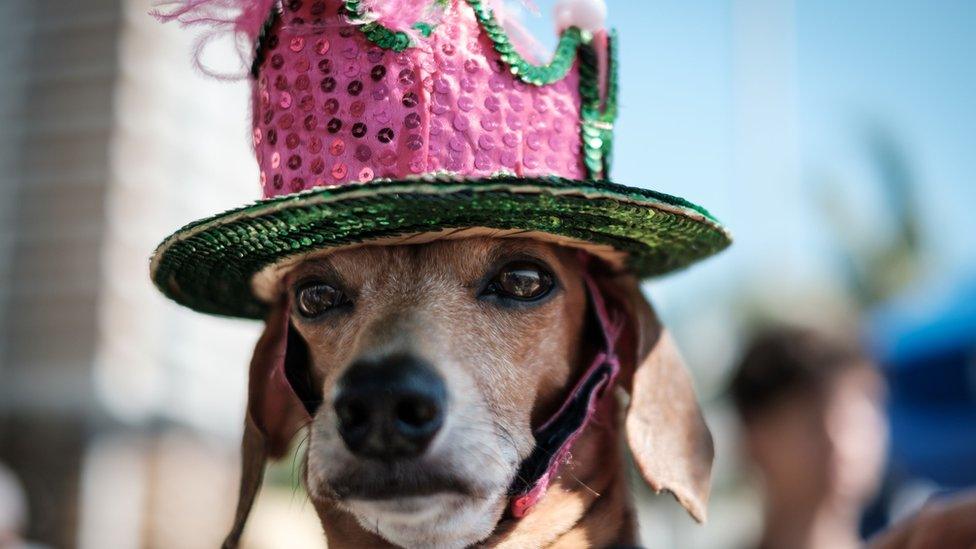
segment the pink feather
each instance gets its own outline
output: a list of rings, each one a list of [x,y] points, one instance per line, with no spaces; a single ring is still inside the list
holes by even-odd
[[[198,67],[204,72],[212,76],[230,79],[244,77],[254,54],[254,46],[264,24],[278,0],[155,0],[150,14],[162,22],[176,21],[185,27],[207,27],[209,31],[200,36],[196,45],[195,61]],[[243,69],[242,74],[218,74],[201,64],[202,51],[212,40],[229,33],[235,35]]]
[[[405,33],[413,39],[417,41],[420,37],[414,25],[419,22],[435,25],[439,23],[443,17],[446,10],[445,3],[434,0],[360,0],[360,17],[354,22],[361,23],[375,22],[391,30]]]

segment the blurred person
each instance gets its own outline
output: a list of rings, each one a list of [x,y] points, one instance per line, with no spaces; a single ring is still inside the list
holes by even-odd
[[[27,542],[23,538],[28,516],[26,497],[22,485],[13,472],[0,462],[0,549],[40,549],[41,546]]]
[[[745,451],[760,473],[765,509],[765,521],[758,546],[764,549],[841,548],[861,546],[858,528],[862,508],[876,492],[881,481],[885,459],[888,431],[881,406],[884,392],[883,380],[873,364],[858,347],[804,329],[780,328],[763,333],[752,341],[739,364],[731,385],[732,397],[743,424]]]
[[[899,522],[870,540],[868,547],[872,549],[921,549],[970,548],[976,547],[976,489],[943,499],[941,498],[930,501],[917,513]]]

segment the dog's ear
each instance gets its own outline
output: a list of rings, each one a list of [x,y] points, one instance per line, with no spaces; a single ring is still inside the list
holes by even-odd
[[[623,313],[626,322],[617,345],[622,367],[621,382],[631,396],[625,422],[627,440],[639,472],[653,490],[671,492],[682,506],[700,523],[705,520],[710,488],[710,476],[714,451],[711,435],[700,410],[691,378],[670,334],[663,327],[641,291],[638,280],[631,275],[606,274],[597,276],[596,280],[611,308]]]
[[[268,458],[277,459],[286,454],[293,436],[309,421],[310,409],[295,393],[301,390],[300,372],[308,373],[308,354],[304,342],[290,325],[288,299],[282,299],[269,310],[264,330],[256,345],[250,365],[247,409],[242,444],[242,469],[239,495],[233,526],[222,546],[226,549],[237,547],[248,516],[263,479],[264,468]]]

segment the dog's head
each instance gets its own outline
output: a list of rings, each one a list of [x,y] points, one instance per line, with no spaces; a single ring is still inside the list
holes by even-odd
[[[245,465],[249,444],[275,456],[282,454],[299,425],[309,425],[306,484],[312,500],[352,514],[364,528],[402,546],[466,545],[488,537],[506,508],[508,489],[536,443],[532,432],[558,408],[597,350],[584,272],[625,326],[618,342],[622,384],[631,395],[626,420],[627,437],[640,472],[655,490],[669,490],[698,519],[703,518],[712,456],[711,439],[698,408],[691,382],[669,337],[661,327],[632,276],[613,273],[571,249],[532,240],[485,238],[441,241],[415,246],[365,246],[302,262],[288,274],[252,361]],[[241,498],[252,496],[256,486],[247,487],[247,469]]]

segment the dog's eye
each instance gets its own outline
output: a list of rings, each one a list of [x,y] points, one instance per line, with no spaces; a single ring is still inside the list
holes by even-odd
[[[318,317],[330,310],[349,303],[347,299],[341,291],[330,285],[320,282],[310,282],[300,286],[296,292],[296,307],[301,316],[311,319]]]
[[[551,274],[535,264],[527,261],[518,261],[507,265],[494,277],[486,290],[486,294],[522,301],[531,301],[542,298],[550,292],[553,286],[553,278]]]

